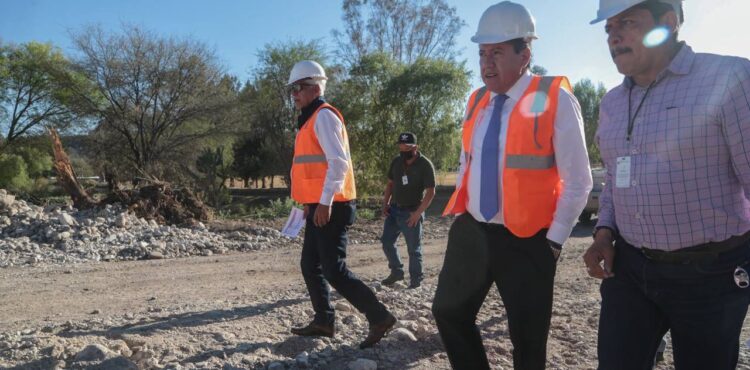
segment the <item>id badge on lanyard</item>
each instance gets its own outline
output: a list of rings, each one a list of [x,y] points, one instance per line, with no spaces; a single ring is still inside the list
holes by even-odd
[[[631,156],[624,156],[622,157],[617,157],[616,178],[615,184],[617,188],[629,188],[631,181]]]

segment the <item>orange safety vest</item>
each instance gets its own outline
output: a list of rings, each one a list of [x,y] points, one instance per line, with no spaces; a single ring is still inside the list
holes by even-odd
[[[558,102],[558,92],[560,87],[572,91],[567,77],[542,76],[533,76],[530,85],[511,113],[508,124],[503,160],[502,197],[504,225],[517,237],[531,237],[540,230],[551,225],[562,186],[555,162],[553,142],[554,125]],[[485,86],[472,93],[463,127],[462,142],[464,150],[465,166],[464,175],[445,208],[443,215],[465,213],[470,196],[475,194],[468,194],[468,183],[472,153],[473,130],[479,114],[489,105],[490,97]]]
[[[318,141],[314,128],[316,123],[317,116],[321,109],[328,109],[335,113],[342,122],[342,135],[344,140],[345,152],[347,157],[348,167],[345,177],[343,189],[334,195],[334,201],[348,201],[356,198],[355,183],[347,133],[341,113],[329,104],[324,103],[316,110],[300,129],[296,136],[294,150],[294,155],[291,173],[291,194],[293,199],[298,202],[304,204],[319,203],[322,192],[328,165],[324,152]]]

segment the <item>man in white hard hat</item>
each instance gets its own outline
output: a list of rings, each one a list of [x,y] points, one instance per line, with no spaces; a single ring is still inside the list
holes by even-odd
[[[599,126],[596,138],[607,172],[606,184],[600,199],[599,217],[593,243],[584,256],[589,275],[602,280],[600,289],[602,298],[598,343],[599,369],[649,369],[662,336],[671,330],[675,369],[734,369],[737,365],[740,333],[750,300],[747,271],[750,267],[750,89],[750,60],[736,57],[697,53],[677,38],[683,19],[682,0],[601,0],[597,17],[592,23],[604,21],[609,49],[616,67],[625,77],[622,83],[607,93],[601,101]]]
[[[450,229],[444,265],[440,274],[432,309],[451,364],[456,369],[488,369],[489,365],[476,322],[477,315],[490,288],[496,284],[507,313],[510,338],[513,345],[513,361],[516,369],[544,369],[546,362],[546,344],[550,324],[555,270],[561,249],[585,205],[592,183],[579,104],[572,93],[567,78],[534,76],[530,73],[531,41],[536,38],[534,19],[523,5],[505,1],[489,7],[483,14],[472,41],[479,44],[481,76],[485,85],[471,94],[463,124],[461,161],[456,189],[445,210],[445,214],[459,214]]]
[[[358,310],[364,314],[370,324],[370,330],[365,340],[360,344],[360,348],[372,347],[396,324],[396,319],[376,297],[373,291],[360,280],[346,266],[347,229],[354,223],[356,208],[356,193],[347,132],[342,115],[323,98],[327,79],[324,69],[315,61],[300,61],[293,68],[288,81],[295,106],[301,111],[298,121],[299,130],[295,140],[293,163],[291,173],[291,195],[294,200],[304,205],[306,224],[301,260],[301,268],[315,314],[313,321],[306,326],[292,329],[292,333],[304,336],[322,336],[333,337],[335,333],[334,307],[330,304],[329,283]]]

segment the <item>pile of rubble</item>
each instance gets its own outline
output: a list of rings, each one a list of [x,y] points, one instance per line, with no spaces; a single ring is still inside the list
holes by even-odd
[[[117,204],[81,211],[68,206],[42,207],[27,203],[0,189],[0,267],[26,265],[76,263],[86,261],[104,261],[169,258],[202,255],[222,254],[231,251],[249,251],[290,244],[290,239],[284,237],[276,230],[263,227],[246,227],[241,231],[222,233],[211,232],[200,222],[189,228],[159,224],[155,221],[136,217]]]

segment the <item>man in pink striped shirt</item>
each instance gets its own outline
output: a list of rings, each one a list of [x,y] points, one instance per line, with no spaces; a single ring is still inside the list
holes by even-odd
[[[671,331],[676,369],[734,369],[738,363],[739,337],[750,299],[747,271],[750,265],[750,60],[736,57],[696,53],[677,37],[683,18],[682,0],[600,0],[599,15],[591,24],[604,20],[609,48],[616,67],[625,77],[624,82],[607,93],[601,102],[599,127],[596,138],[607,170],[606,184],[600,199],[599,219],[592,244],[584,256],[589,275],[603,280],[601,287],[602,300],[598,344],[599,369],[650,369],[661,338],[667,331]]]

